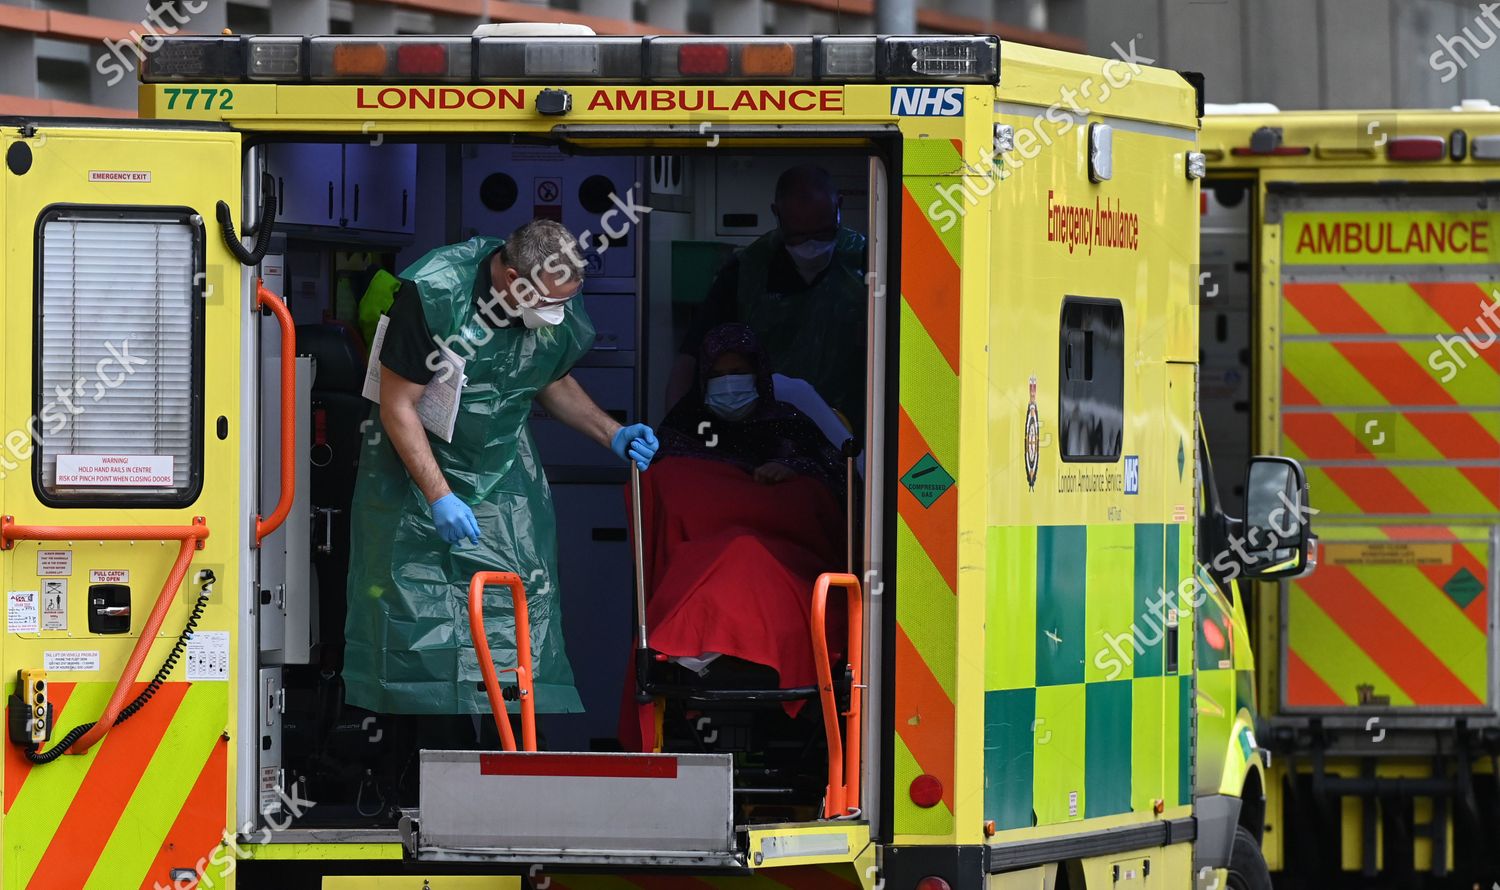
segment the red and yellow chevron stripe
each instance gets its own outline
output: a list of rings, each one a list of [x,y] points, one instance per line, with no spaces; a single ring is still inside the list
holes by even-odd
[[[1283,322],[1282,436],[1284,452],[1305,462],[1322,511],[1329,516],[1477,516],[1500,511],[1500,351],[1482,345],[1500,326],[1483,318],[1484,307],[1492,301],[1490,283],[1381,283],[1299,283],[1284,285]],[[1481,344],[1473,356],[1463,344],[1448,346],[1467,329]]]
[[[1360,540],[1347,540],[1355,530],[1328,530],[1318,571],[1291,584],[1289,598],[1286,704],[1292,708],[1348,707],[1381,704],[1459,709],[1485,706],[1489,679],[1487,650],[1489,542],[1485,529],[1429,527],[1365,528]]]
[[[1283,353],[1281,435],[1283,452],[1304,462],[1321,518],[1328,519],[1318,572],[1292,583],[1289,595],[1285,704],[1292,709],[1384,705],[1459,709],[1484,707],[1488,698],[1489,535],[1483,530],[1436,525],[1368,527],[1369,517],[1452,522],[1493,517],[1500,512],[1500,350],[1486,345],[1500,330],[1485,310],[1493,311],[1495,283],[1405,282],[1385,280],[1284,284],[1282,305]]]
[[[219,844],[226,824],[228,787],[227,684],[175,682],[164,684],[147,707],[105,736],[101,743],[85,755],[66,755],[46,766],[34,766],[13,746],[7,745],[4,757],[4,887],[41,890],[172,886],[171,869],[198,869]],[[58,726],[65,730],[100,713],[114,685],[109,683],[54,683],[50,689]]]
[[[923,461],[933,461],[955,484],[935,498],[920,498],[904,485],[898,486],[894,746],[894,829],[897,834],[948,835],[954,831],[957,536],[959,414],[961,222],[942,232],[926,211],[938,199],[937,188],[949,179],[941,176],[913,175],[904,178],[902,192],[900,359],[897,474],[903,477]],[[917,139],[906,142],[914,163],[908,169],[926,173],[960,170],[962,147],[955,141]],[[914,804],[907,789],[920,775],[934,776],[942,785],[941,801],[927,809]]]

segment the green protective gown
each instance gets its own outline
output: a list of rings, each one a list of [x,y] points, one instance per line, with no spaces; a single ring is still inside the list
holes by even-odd
[[[867,289],[864,273],[867,262],[866,237],[852,229],[840,228],[830,265],[810,288],[786,295],[767,290],[767,273],[772,257],[783,248],[783,235],[776,229],[747,246],[741,253],[738,266],[737,299],[740,320],[750,326],[762,342],[776,372],[808,381],[829,404],[841,412],[859,430],[864,414]]]
[[[416,285],[430,331],[466,359],[466,382],[451,444],[429,435],[429,444],[453,492],[472,508],[482,533],[480,545],[448,546],[437,534],[427,503],[385,435],[376,409],[366,434],[353,502],[344,678],[348,703],[380,713],[429,714],[487,713],[489,708],[469,628],[467,594],[471,577],[481,571],[517,572],[526,586],[538,712],[576,712],[582,709],[564,647],[557,580],[555,519],[550,493],[527,423],[535,394],[564,375],[594,344],[594,330],[579,299],[568,302],[564,321],[555,327],[491,329],[474,315],[472,292],[479,264],[502,244],[499,239],[482,237],[431,251],[401,274]],[[513,609],[509,588],[490,587],[483,598],[486,630],[493,659],[501,669],[516,665]],[[461,337],[473,355],[452,338]]]

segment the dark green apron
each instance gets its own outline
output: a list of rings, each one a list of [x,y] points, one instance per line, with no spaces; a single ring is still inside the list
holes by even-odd
[[[489,709],[471,639],[466,596],[472,575],[482,570],[518,573],[526,584],[538,711],[575,712],[582,709],[564,647],[557,582],[555,518],[550,493],[527,423],[538,390],[566,375],[594,343],[594,330],[579,299],[568,302],[564,321],[556,327],[491,329],[475,316],[472,292],[479,264],[504,242],[491,238],[476,238],[429,253],[400,275],[416,284],[430,332],[445,341],[456,333],[475,354],[456,344],[450,347],[467,362],[459,413],[451,444],[429,435],[432,452],[454,493],[472,508],[481,530],[481,544],[449,547],[436,533],[428,505],[384,433],[376,410],[365,440],[353,502],[344,678],[348,703],[380,713],[435,714],[487,713]],[[494,660],[502,668],[515,665],[513,612],[508,588],[490,588],[485,595],[486,632]]]

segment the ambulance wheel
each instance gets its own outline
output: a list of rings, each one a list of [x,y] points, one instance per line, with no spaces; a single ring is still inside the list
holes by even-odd
[[[1272,890],[1272,883],[1267,865],[1259,845],[1252,833],[1243,826],[1238,826],[1232,851],[1227,883],[1230,890]]]

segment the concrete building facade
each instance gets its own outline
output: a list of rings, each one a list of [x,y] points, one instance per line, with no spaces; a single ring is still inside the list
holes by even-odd
[[[1209,102],[1273,102],[1286,109],[1447,107],[1469,97],[1500,102],[1500,4],[1447,0],[1089,0],[1087,7],[1052,16],[1052,26],[1066,33],[1082,36],[1092,53],[1108,54],[1112,43],[1136,39],[1139,52],[1168,67],[1205,73]]]

